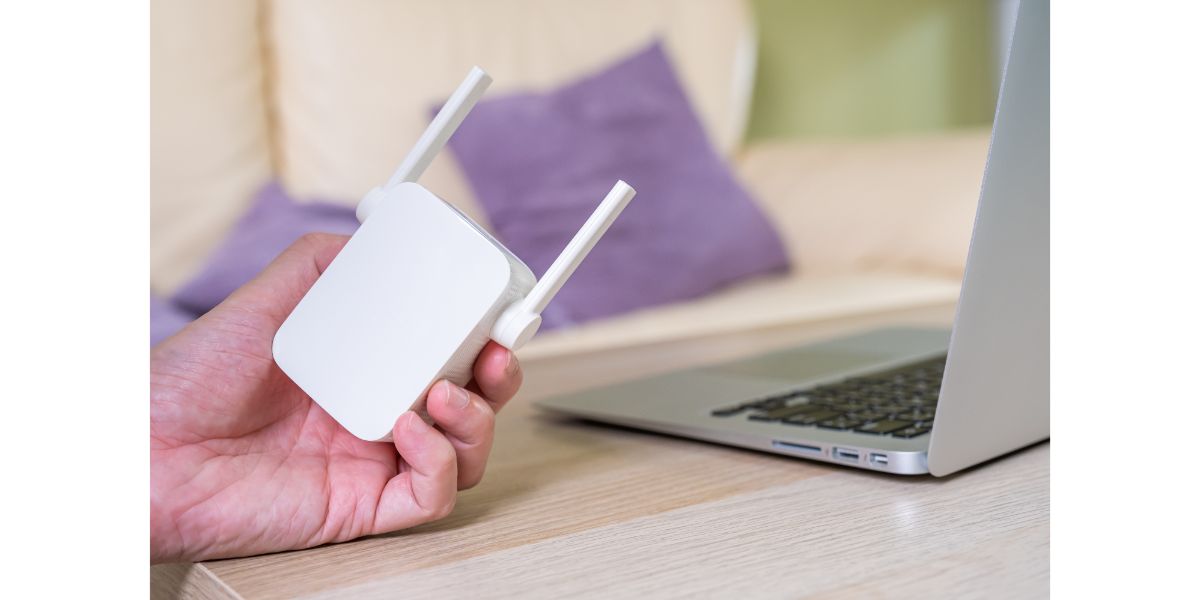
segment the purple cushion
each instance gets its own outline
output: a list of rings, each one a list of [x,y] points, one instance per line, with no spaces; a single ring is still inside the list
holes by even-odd
[[[229,235],[217,248],[196,276],[180,288],[172,298],[175,304],[184,309],[200,314],[212,309],[236,289],[249,281],[260,272],[281,252],[302,235],[312,232],[351,234],[357,229],[358,223],[352,207],[324,202],[301,203],[291,199],[279,184],[274,182],[267,185],[258,193],[249,210],[236,224]]]
[[[154,346],[164,339],[174,334],[195,319],[197,315],[187,311],[151,292],[150,297],[150,345]]]
[[[545,327],[561,326],[653,305],[697,297],[749,276],[787,269],[785,249],[775,230],[711,146],[676,77],[661,44],[657,42],[605,70],[548,93],[526,93],[480,101],[449,143],[499,238],[539,275],[544,272],[618,178],[637,188],[637,196],[543,314]]]

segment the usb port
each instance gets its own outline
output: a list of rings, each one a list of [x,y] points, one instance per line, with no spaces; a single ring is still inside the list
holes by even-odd
[[[851,462],[858,462],[860,455],[858,451],[843,448],[835,447],[832,453],[833,457],[839,460]]]
[[[870,453],[869,456],[869,463],[874,466],[881,467],[885,467],[888,465],[889,459],[887,454],[879,453]]]

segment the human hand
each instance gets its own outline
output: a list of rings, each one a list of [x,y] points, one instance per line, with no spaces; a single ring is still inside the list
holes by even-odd
[[[368,442],[358,439],[335,422],[279,369],[272,358],[272,339],[279,326],[344,245],[345,236],[310,234],[297,241],[256,277],[207,314],[151,350],[151,562],[192,561],[308,547],[406,528],[446,516],[453,508],[457,491],[479,483],[492,445],[495,413],[515,394],[523,379],[516,359],[508,350],[490,342],[475,361],[474,380],[465,390],[444,381],[435,384],[427,396],[427,410],[435,425],[430,427],[414,412],[405,413],[395,422],[392,442]]]

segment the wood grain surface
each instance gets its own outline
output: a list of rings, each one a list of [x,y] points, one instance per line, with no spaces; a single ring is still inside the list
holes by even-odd
[[[1041,444],[945,479],[895,477],[544,415],[530,405],[539,397],[698,364],[726,360],[887,323],[950,324],[954,306],[939,306],[844,319],[565,358],[544,357],[526,363],[526,387],[499,417],[496,445],[483,484],[462,494],[454,514],[442,521],[403,532],[306,550],[191,565],[162,565],[151,569],[151,596],[157,598],[625,597],[854,598],[897,597],[1041,597],[1049,594],[1049,443]]]

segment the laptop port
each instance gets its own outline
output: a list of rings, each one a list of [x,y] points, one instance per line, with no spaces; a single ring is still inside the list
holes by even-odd
[[[887,467],[889,460],[888,454],[878,453],[869,453],[869,463],[874,466],[879,467]]]
[[[840,460],[858,463],[860,455],[859,451],[837,447],[835,447],[832,452],[833,458]]]
[[[790,451],[808,454],[820,455],[822,452],[822,448],[818,446],[787,442],[779,440],[773,440],[772,445],[777,448]]]

